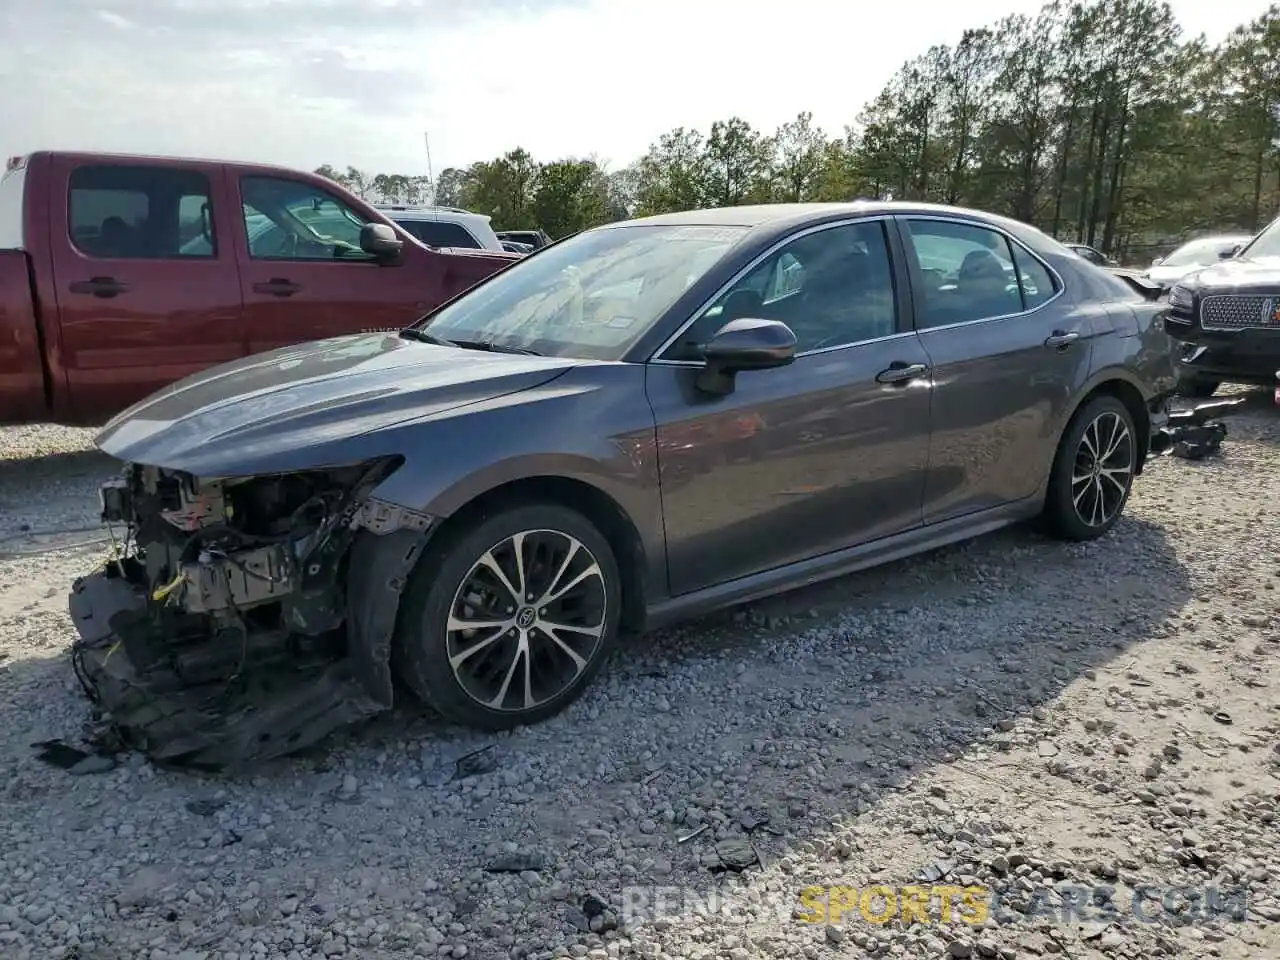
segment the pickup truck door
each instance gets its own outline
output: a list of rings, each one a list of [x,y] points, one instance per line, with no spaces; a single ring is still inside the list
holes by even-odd
[[[398,264],[381,264],[360,249],[359,234],[365,222],[389,222],[335,188],[330,189],[321,178],[228,167],[229,186],[241,214],[233,227],[248,321],[249,353],[346,334],[404,328],[444,298],[442,272],[433,261],[438,257],[405,237],[404,255]]]
[[[222,213],[230,207],[218,165],[144,159],[64,155],[53,160],[48,187],[48,234],[55,286],[60,362],[75,419],[94,423],[183,377],[242,355],[244,318],[240,281]]]

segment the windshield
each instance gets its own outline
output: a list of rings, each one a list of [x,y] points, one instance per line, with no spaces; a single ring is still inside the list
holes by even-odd
[[[1211,263],[1217,259],[1220,251],[1232,248],[1239,241],[1229,238],[1214,238],[1192,241],[1178,248],[1161,262],[1161,266],[1176,267]]]
[[[1265,228],[1245,248],[1241,250],[1238,256],[1251,258],[1270,257],[1280,257],[1280,217]]]
[[[737,226],[637,225],[592,230],[579,234],[508,268],[418,325],[445,340],[491,342],[494,346],[530,350],[546,355],[616,360],[653,326],[687,288],[703,276],[749,229]]]

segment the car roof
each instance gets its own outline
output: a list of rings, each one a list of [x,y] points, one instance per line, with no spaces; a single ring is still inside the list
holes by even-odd
[[[903,201],[858,200],[846,202],[781,203],[714,208],[661,214],[610,224],[604,228],[632,225],[704,225],[754,227],[785,223],[789,225],[810,220],[817,221],[842,216],[906,215],[913,214],[968,218],[1026,229],[1027,225],[990,212],[954,206]]]
[[[764,239],[784,234],[794,229],[849,217],[866,216],[941,216],[951,219],[967,219],[1004,230],[1040,251],[1047,244],[1054,247],[1058,243],[1035,226],[997,214],[969,208],[920,202],[859,199],[847,202],[782,203],[713,208],[661,214],[603,225],[597,229],[617,229],[638,226],[713,226],[746,228],[749,236]]]
[[[486,215],[454,208],[413,205],[375,204],[375,208],[393,219],[414,220],[436,220],[456,222],[471,222],[482,221],[488,224],[492,218]]]

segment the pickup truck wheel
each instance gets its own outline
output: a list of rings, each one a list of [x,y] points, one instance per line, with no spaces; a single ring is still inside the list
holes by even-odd
[[[1200,399],[1206,399],[1213,396],[1220,386],[1220,381],[1198,377],[1181,377],[1178,382],[1177,393],[1183,396]]]
[[[1049,532],[1062,539],[1080,541],[1096,539],[1108,532],[1121,516],[1130,492],[1139,455],[1136,429],[1130,412],[1120,400],[1111,396],[1099,396],[1085,404],[1072,418],[1062,436],[1049,480],[1044,515]]]
[[[561,711],[585,690],[615,645],[620,615],[621,578],[609,541],[583,516],[557,504],[531,504],[507,509],[445,537],[425,553],[406,587],[396,666],[401,678],[422,700],[449,721],[474,728],[500,730],[540,722]]]

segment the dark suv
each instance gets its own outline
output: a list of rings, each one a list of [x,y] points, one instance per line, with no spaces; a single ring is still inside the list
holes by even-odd
[[[1280,368],[1280,220],[1275,220],[1228,261],[1195,272],[1179,280],[1170,291],[1166,331],[1180,343],[1177,355],[1180,393],[1195,397],[1210,397],[1223,382],[1275,386]]]

